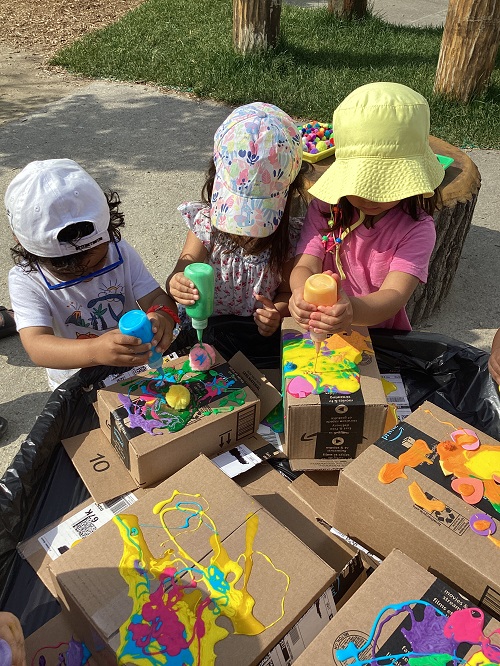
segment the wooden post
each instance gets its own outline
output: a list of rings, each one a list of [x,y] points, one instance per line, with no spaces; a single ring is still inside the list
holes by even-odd
[[[472,98],[480,94],[488,85],[495,62],[500,40],[500,0],[449,0],[448,8],[434,84],[434,93],[462,102],[467,102]]]
[[[367,13],[367,0],[328,0],[328,11],[342,18],[363,18]]]
[[[235,49],[242,54],[262,51],[277,46],[279,35],[282,0],[233,0],[233,44]]]

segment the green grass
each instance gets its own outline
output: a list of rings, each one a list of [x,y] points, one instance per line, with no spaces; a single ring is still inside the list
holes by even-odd
[[[72,72],[95,78],[148,82],[171,89],[193,93],[200,98],[218,100],[234,106],[256,100],[275,103],[297,119],[330,121],[334,108],[355,88],[371,81],[393,81],[403,83],[417,90],[428,99],[431,110],[431,134],[460,147],[500,148],[500,68],[495,67],[489,88],[483,96],[466,105],[450,102],[434,95],[432,91],[442,35],[442,29],[391,25],[373,16],[361,21],[349,22],[332,17],[325,8],[303,8],[282,4],[280,43],[275,50],[260,55],[244,56],[234,53],[232,46],[232,0],[147,0],[112,26],[90,34],[59,52],[50,62]]]

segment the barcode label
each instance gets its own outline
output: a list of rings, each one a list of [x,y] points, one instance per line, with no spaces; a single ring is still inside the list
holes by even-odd
[[[268,426],[261,423],[258,428],[257,433],[270,444],[278,450],[282,452],[282,447],[280,439],[278,434]]]
[[[104,507],[112,511],[113,515],[116,515],[130,506],[137,500],[136,496],[132,493],[127,493],[112,500],[102,503]]]
[[[73,524],[72,527],[82,539],[88,536],[93,532],[97,531],[97,528],[91,517],[87,517],[82,520],[78,522]]]
[[[120,496],[109,502],[100,504],[92,503],[37,538],[39,542],[53,561],[82,539],[86,538],[100,527],[110,521],[116,514],[132,505],[138,499],[133,493]]]
[[[483,595],[479,603],[494,616],[498,620],[500,620],[500,593],[491,587],[487,586]]]
[[[256,406],[253,405],[237,413],[237,424],[236,439],[238,440],[248,436],[252,435],[255,429],[256,410]]]
[[[297,644],[300,639],[300,637],[298,629],[296,625],[290,629],[289,636],[291,641],[293,645]]]

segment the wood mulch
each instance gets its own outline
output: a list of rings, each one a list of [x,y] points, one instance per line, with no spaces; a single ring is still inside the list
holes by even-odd
[[[0,41],[12,47],[40,56],[46,60],[63,47],[68,45],[87,33],[111,24],[130,10],[141,4],[142,0],[0,0]]]

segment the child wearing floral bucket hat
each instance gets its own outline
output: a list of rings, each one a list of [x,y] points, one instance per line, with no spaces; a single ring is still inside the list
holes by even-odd
[[[240,350],[259,367],[271,367],[279,361],[280,346],[279,333],[281,319],[289,314],[288,305],[290,295],[289,280],[302,220],[291,215],[291,203],[294,196],[305,198],[304,174],[310,165],[302,161],[302,149],[298,127],[286,113],[272,104],[256,102],[236,108],[215,132],[213,157],[202,192],[202,202],[184,203],[178,208],[188,228],[185,244],[175,267],[167,281],[167,290],[180,306],[192,305],[199,297],[197,289],[183,273],[186,266],[195,262],[207,262],[214,268],[215,278],[214,312],[203,335],[204,342],[213,342],[221,353],[228,355]],[[177,347],[193,345],[197,340],[186,315],[184,332],[178,338]]]
[[[11,251],[15,265],[9,272],[9,291],[22,344],[34,363],[47,368],[49,386],[53,390],[80,368],[100,365],[122,367],[138,366],[147,363],[153,348],[162,353],[171,345],[175,323],[178,319],[176,305],[151,275],[137,253],[121,236],[120,228],[124,225],[124,214],[119,210],[120,200],[116,192],[105,193],[98,184],[79,164],[69,159],[50,159],[31,162],[15,176],[6,190],[5,204],[10,225],[15,241]],[[148,313],[154,334],[152,343],[143,344],[139,338],[122,334],[117,327],[122,314],[138,307]]]
[[[290,313],[304,329],[318,333],[329,334],[348,329],[350,324],[412,330],[404,307],[420,281],[426,283],[430,257],[435,243],[436,233],[432,215],[440,199],[439,187],[444,177],[444,170],[429,146],[430,113],[427,101],[419,93],[404,85],[388,82],[378,82],[362,86],[347,96],[334,112],[333,121],[336,149],[335,161],[309,190],[314,197],[308,208],[291,277]],[[311,274],[330,271],[338,282],[339,301],[331,307],[316,307],[303,300],[304,283]]]

